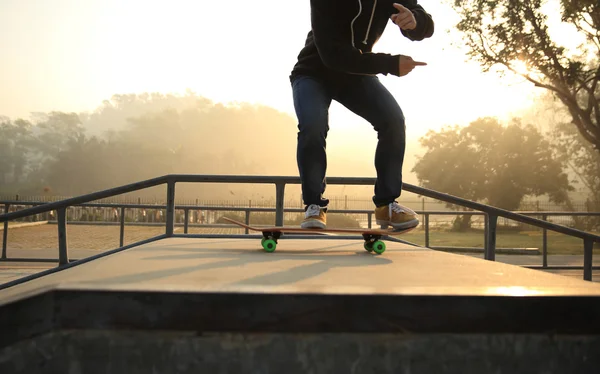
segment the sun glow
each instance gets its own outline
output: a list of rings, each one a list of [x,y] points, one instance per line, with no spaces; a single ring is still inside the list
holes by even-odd
[[[91,110],[114,94],[150,92],[183,93],[189,89],[216,102],[248,102],[271,106],[295,117],[289,75],[310,27],[310,10],[308,3],[300,2],[294,6],[294,17],[272,17],[267,14],[288,14],[290,5],[286,2],[272,0],[220,2],[181,0],[176,2],[132,0],[126,2],[114,0],[69,1],[68,6],[58,7],[46,2],[38,2],[35,7],[27,6],[25,0],[0,1],[0,44],[6,47],[7,58],[0,62],[0,81],[9,82],[0,88],[0,115],[27,116],[29,112],[54,110],[75,111]],[[382,76],[381,80],[399,102],[409,121],[408,136],[417,137],[448,124],[465,124],[478,117],[507,115],[530,105],[532,86],[521,77],[508,73],[506,78],[484,73],[476,62],[465,63],[465,49],[447,47],[454,37],[446,35],[445,30],[453,30],[457,18],[446,17],[451,11],[449,5],[433,0],[426,6],[437,22],[435,37],[418,43],[409,41],[390,25],[375,48],[379,52],[408,55],[429,64],[404,77]],[[332,107],[332,132],[339,131],[341,136],[359,139],[364,134],[373,134],[368,123],[339,105]],[[245,16],[231,18],[232,9]]]
[[[521,75],[523,77],[532,79],[537,81],[540,80],[541,76],[535,69],[531,67],[524,60],[518,59],[509,63],[508,68],[517,74]]]

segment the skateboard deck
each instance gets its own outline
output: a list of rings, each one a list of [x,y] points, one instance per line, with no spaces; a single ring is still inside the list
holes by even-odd
[[[223,217],[224,220],[249,230],[262,232],[263,236],[261,243],[265,252],[274,252],[276,248],[278,241],[282,233],[316,233],[321,234],[334,233],[350,233],[361,234],[365,241],[364,248],[369,252],[374,252],[381,255],[385,250],[385,244],[380,238],[388,235],[392,236],[404,234],[413,230],[417,226],[405,229],[346,229],[342,228],[338,229],[319,229],[321,228],[308,229],[297,227],[274,226],[268,227],[258,227],[247,225],[241,222],[225,217]]]

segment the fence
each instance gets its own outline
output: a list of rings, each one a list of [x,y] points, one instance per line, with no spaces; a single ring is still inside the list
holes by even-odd
[[[113,198],[96,200],[96,205],[85,205],[68,208],[68,221],[93,222],[117,222],[119,218],[119,206],[132,206],[125,212],[125,223],[164,223],[165,201],[159,198]],[[527,208],[515,212],[535,216],[537,212],[552,212],[545,217],[549,222],[584,230],[600,230],[600,217],[587,210],[585,202],[577,202],[572,205],[577,210],[561,212],[561,205],[536,200],[523,202],[520,208]],[[197,199],[177,199],[175,203],[182,206],[196,206],[197,210],[190,209],[192,223],[215,223],[218,218],[215,210],[206,209],[206,207],[265,208],[275,208],[276,203],[275,199],[255,200],[235,199],[227,200],[195,198]],[[402,204],[416,211],[454,212],[451,214],[430,215],[429,220],[430,228],[448,228],[452,226],[456,216],[462,214],[463,210],[449,209],[445,203],[431,199],[423,198],[419,199],[402,199]],[[368,227],[368,219],[366,213],[349,213],[348,210],[371,210],[374,203],[369,199],[347,196],[334,196],[329,198],[331,210],[342,211],[356,221],[360,227]],[[16,195],[10,199],[5,196],[0,196],[0,204],[10,204],[8,212],[15,212],[30,206],[40,205],[44,203],[60,201],[72,197],[46,196],[22,196]],[[52,221],[56,219],[55,212],[47,212],[14,220],[21,222]],[[301,200],[288,199],[284,203],[287,213],[284,214],[286,221],[294,221],[289,209],[302,208]],[[499,216],[498,226],[525,229],[527,225]],[[484,215],[472,215],[470,227],[484,228],[485,223]],[[582,216],[596,216],[593,224],[583,225],[575,219]],[[182,212],[179,212],[176,222],[180,222]],[[578,213],[591,213],[583,215]]]
[[[274,207],[276,198],[258,200],[252,199],[214,199],[190,198],[177,198],[176,203],[182,205],[244,206],[269,207]],[[372,207],[372,200],[363,196],[343,195],[339,196],[328,196],[331,206],[336,209],[368,209]],[[125,204],[144,204],[148,205],[165,203],[163,195],[151,197],[116,196],[97,200],[96,203]],[[412,198],[406,199],[402,197],[402,203],[412,208],[424,210],[448,211],[452,210],[445,205],[448,203],[431,198],[423,197],[416,199]],[[61,201],[75,197],[73,196],[49,195],[0,195],[0,201],[10,201],[44,203]],[[517,211],[563,211],[564,205],[558,204],[543,200],[526,198],[521,203]],[[573,212],[589,212],[589,205],[584,201],[573,201],[571,207]],[[288,198],[284,204],[289,207],[301,207],[301,195],[296,198]]]
[[[164,219],[165,233],[143,242],[153,241],[169,237],[177,237],[181,234],[173,234],[176,223],[176,210],[184,210],[184,236],[188,236],[187,231],[189,224],[189,213],[191,209],[199,209],[194,206],[180,206],[175,203],[175,183],[237,183],[274,184],[276,193],[275,208],[240,208],[245,214],[246,220],[249,220],[250,210],[266,212],[275,210],[275,225],[282,226],[284,221],[284,193],[286,184],[300,184],[300,179],[296,177],[194,175],[167,175],[161,177],[81,196],[34,206],[20,211],[10,212],[10,203],[5,204],[6,213],[0,216],[0,222],[4,222],[3,259],[6,259],[6,239],[8,228],[8,222],[25,217],[56,211],[58,238],[59,269],[54,271],[59,271],[67,267],[74,266],[70,262],[67,249],[67,210],[72,207],[87,205],[93,207],[90,202],[161,185],[166,185],[166,205],[162,206],[151,205],[150,209],[164,210]],[[592,260],[594,243],[600,243],[600,236],[517,213],[478,203],[435,191],[404,183],[404,190],[411,193],[436,199],[444,202],[461,206],[467,211],[460,214],[484,215],[484,259],[495,261],[497,231],[499,217],[542,228],[545,232],[549,230],[582,239],[584,260],[583,271],[585,280],[592,280]],[[328,179],[328,184],[349,185],[373,185],[376,178],[352,178],[334,177]],[[123,204],[120,206],[121,246],[124,227],[125,209],[137,207]],[[428,234],[430,214],[456,214],[456,212],[421,212],[425,217],[425,229]],[[18,280],[19,283],[35,277],[43,276],[48,272],[44,272]],[[102,256],[98,255],[75,263],[80,264]],[[210,207],[217,210],[235,209],[223,207]],[[356,214],[365,213],[360,211],[346,211],[349,213]],[[368,211],[369,225],[371,221],[372,210]],[[288,209],[294,212],[301,212],[301,209]],[[143,243],[139,242],[129,246],[139,245]],[[233,234],[226,237],[235,237]]]
[[[93,224],[111,224],[120,225],[120,246],[124,245],[124,231],[126,225],[137,225],[162,226],[166,221],[166,205],[123,204],[115,203],[89,203],[67,208],[66,215],[66,223]],[[206,228],[236,228],[236,226],[222,223],[220,218],[228,212],[237,212],[242,214],[241,219],[247,224],[251,223],[252,213],[275,213],[276,209],[272,207],[242,206],[234,206],[229,204],[215,205],[181,205],[175,204],[174,225],[184,228],[184,234],[188,234],[189,227]],[[425,246],[434,249],[448,250],[453,248],[442,246],[430,246],[430,232],[432,228],[438,226],[433,223],[432,217],[450,217],[460,215],[468,215],[473,217],[472,222],[484,221],[480,228],[485,228],[485,214],[480,212],[432,211],[415,210],[424,218],[423,226]],[[350,218],[350,222],[356,222],[357,226],[372,228],[373,210],[343,209],[331,209],[330,214],[340,214]],[[552,222],[552,218],[561,217],[571,218],[576,217],[600,217],[600,212],[539,212],[532,211],[518,213],[528,216],[539,216],[545,221]],[[0,201],[2,205],[9,207],[8,212],[16,212],[30,206],[39,206],[40,202],[6,201]],[[298,223],[302,216],[303,209],[286,207],[284,214],[284,222],[291,222]],[[547,229],[541,228],[542,234],[542,269],[548,269],[548,242]],[[528,225],[506,219],[498,219],[498,226],[511,227]],[[53,211],[37,215],[42,220],[56,223],[56,216]],[[272,214],[258,224],[272,225],[276,215]],[[4,237],[2,259],[8,260],[6,252],[7,244]],[[462,250],[480,251],[484,248],[470,247]],[[30,216],[19,219],[31,222],[30,218],[35,216]],[[10,261],[33,261],[30,259],[16,259]],[[42,261],[54,261],[46,258]],[[246,228],[245,234],[250,234]]]

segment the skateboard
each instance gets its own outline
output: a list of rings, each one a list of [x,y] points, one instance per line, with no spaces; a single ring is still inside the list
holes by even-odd
[[[413,230],[416,226],[405,229],[325,229],[314,228],[308,229],[297,227],[271,226],[272,227],[256,227],[250,226],[238,221],[223,217],[224,220],[244,228],[254,231],[258,231],[262,232],[263,236],[261,243],[264,250],[269,253],[274,252],[277,246],[278,240],[283,232],[292,233],[316,233],[321,234],[334,233],[354,233],[361,234],[364,240],[364,248],[369,252],[374,252],[378,254],[385,252],[386,247],[385,243],[380,239],[384,236],[391,235],[391,236],[404,234]]]

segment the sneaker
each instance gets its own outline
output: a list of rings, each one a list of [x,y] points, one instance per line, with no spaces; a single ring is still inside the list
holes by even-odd
[[[315,228],[326,229],[326,208],[313,204],[306,209],[305,218],[301,224],[301,228]]]
[[[390,226],[397,230],[407,229],[415,227],[419,224],[416,212],[406,207],[399,205],[396,201],[388,205],[375,208],[375,214],[376,222],[384,229]]]

